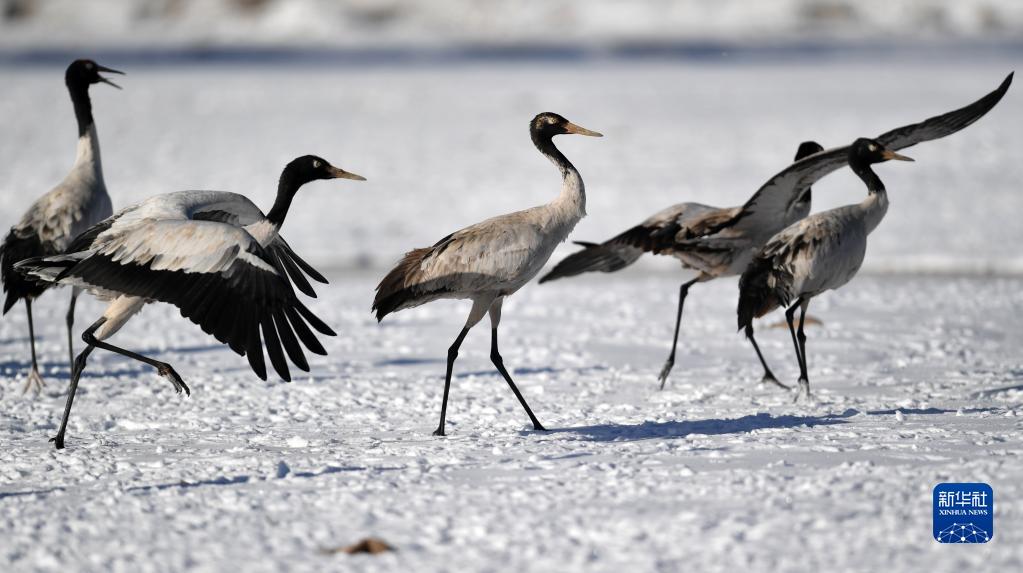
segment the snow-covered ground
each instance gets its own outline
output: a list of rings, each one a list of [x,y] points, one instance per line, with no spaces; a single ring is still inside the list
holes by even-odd
[[[150,306],[114,340],[174,364],[194,391],[182,398],[150,370],[104,352],[95,352],[82,383],[64,451],[51,450],[67,380],[62,324],[66,292],[48,294],[35,306],[48,387],[40,397],[19,394],[28,354],[22,307],[0,321],[0,564],[5,570],[330,570],[398,571],[1011,570],[1023,569],[1023,343],[1021,144],[1017,128],[1023,109],[1014,89],[990,115],[957,136],[906,150],[918,163],[880,166],[894,204],[872,239],[865,272],[848,287],[815,300],[807,345],[817,403],[793,405],[789,393],[756,385],[760,369],[750,348],[734,330],[735,279],[692,289],[670,388],[656,392],[656,375],[667,352],[679,274],[671,261],[649,261],[627,272],[526,287],[505,305],[501,342],[505,361],[549,433],[535,433],[489,360],[486,324],[469,335],[456,367],[446,439],[434,438],[446,349],[465,318],[466,304],[450,301],[400,313],[378,326],[368,312],[374,283],[402,249],[425,244],[481,217],[546,201],[559,188],[555,171],[529,146],[525,124],[536,111],[553,109],[607,137],[557,140],[586,178],[590,213],[574,237],[602,239],[670,203],[686,199],[737,205],[787,161],[803,138],[839,145],[966,104],[995,87],[1016,62],[995,58],[979,62],[836,62],[831,65],[620,65],[354,69],[202,68],[126,69],[125,91],[93,88],[109,189],[118,205],[161,191],[199,187],[239,190],[269,205],[280,166],[295,155],[312,151],[369,178],[367,183],[321,182],[303,189],[284,232],[297,250],[332,271],[312,308],[340,332],[307,375],[290,384],[258,381],[244,362],[165,306]],[[73,119],[58,69],[6,69],[0,88],[0,219],[10,222],[67,169],[73,149]],[[931,489],[941,481],[985,481],[995,489],[995,539],[984,546],[943,547],[931,539]],[[777,374],[792,382],[797,369],[786,330],[769,328],[777,314],[761,324],[758,337]],[[817,209],[860,200],[863,184],[844,171],[817,186]],[[326,552],[373,534],[397,547],[395,554],[353,557]],[[83,299],[78,315],[84,325],[102,310],[100,303]]]
[[[46,440],[56,432],[66,380],[59,303],[52,297],[43,314],[43,352],[51,384],[41,398],[21,396],[15,380],[25,368],[25,341],[18,314],[0,324],[4,362],[2,449],[0,453],[0,559],[16,570],[216,570],[230,565],[241,570],[541,571],[816,570],[868,571],[1019,570],[1023,565],[1023,366],[1020,361],[1023,282],[1018,279],[863,277],[812,309],[825,325],[809,330],[808,350],[818,404],[792,405],[789,393],[756,385],[760,372],[751,350],[733,329],[735,280],[693,289],[674,376],[667,391],[656,392],[656,375],[666,354],[677,280],[669,276],[623,275],[528,288],[506,305],[502,344],[505,360],[549,433],[536,433],[489,361],[486,327],[473,331],[460,353],[449,410],[449,437],[434,439],[446,348],[462,324],[465,304],[445,303],[398,315],[378,327],[366,311],[374,275],[338,275],[315,306],[341,334],[326,345],[331,356],[314,360],[312,373],[289,384],[256,380],[243,360],[208,339],[167,307],[151,307],[118,337],[134,348],[172,362],[192,386],[192,398],[179,397],[151,371],[108,354],[96,352],[79,392],[66,450],[57,453]],[[990,482],[998,500],[995,538],[985,546],[941,547],[931,539],[931,488],[942,481]],[[791,383],[797,372],[786,330],[761,328],[760,341],[779,375]],[[356,557],[320,553],[370,535],[381,537],[400,550],[391,556]],[[83,318],[100,312],[96,303],[84,305]]]

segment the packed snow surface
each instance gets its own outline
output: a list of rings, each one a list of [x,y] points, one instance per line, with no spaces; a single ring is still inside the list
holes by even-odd
[[[606,135],[603,139],[562,137],[556,140],[586,179],[589,213],[572,238],[601,240],[678,200],[737,206],[789,159],[802,139],[835,146],[967,104],[996,87],[1015,62],[994,58],[981,62],[754,66],[620,65],[357,69],[197,68],[127,69],[123,91],[93,87],[107,183],[116,207],[158,192],[190,188],[231,189],[269,206],[280,167],[297,154],[315,153],[368,178],[367,183],[322,181],[302,189],[283,232],[297,250],[330,272],[310,306],[340,333],[294,382],[260,381],[239,358],[165,305],[151,305],[111,341],[175,365],[193,390],[181,397],[149,368],[100,350],[93,354],[78,393],[65,451],[52,450],[68,377],[63,323],[67,290],[48,293],[34,306],[46,387],[40,396],[20,394],[29,352],[23,306],[0,320],[0,568],[6,571],[329,570],[386,571],[930,571],[1023,569],[1023,330],[1022,225],[1020,102],[1015,87],[990,115],[956,136],[905,150],[918,162],[878,167],[892,198],[891,212],[872,237],[864,273],[844,288],[813,301],[807,347],[815,402],[792,404],[792,393],[758,384],[761,370],[749,345],[735,331],[736,279],[697,285],[690,291],[674,373],[663,392],[655,381],[669,346],[677,287],[686,276],[669,260],[651,260],[619,273],[527,286],[505,304],[501,343],[504,360],[548,432],[535,432],[491,362],[486,321],[469,334],[456,365],[445,439],[431,436],[439,411],[445,353],[469,310],[465,302],[439,302],[376,322],[368,311],[376,282],[397,256],[478,219],[550,200],[558,190],[557,173],[528,144],[527,120],[548,109]],[[59,69],[7,69],[0,91],[1,218],[12,223],[35,197],[61,178],[72,160],[75,126]],[[931,538],[931,490],[944,480],[991,483],[996,497],[995,538],[985,545],[943,546]],[[758,323],[758,338],[777,375],[791,384],[798,373],[790,340],[777,313]],[[861,200],[864,185],[845,170],[815,188],[815,210]],[[331,552],[372,535],[398,548],[389,554],[353,556]],[[83,296],[78,325],[93,321],[104,307]]]

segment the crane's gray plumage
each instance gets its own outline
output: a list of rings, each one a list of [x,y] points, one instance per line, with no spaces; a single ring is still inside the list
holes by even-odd
[[[825,291],[839,288],[847,283],[856,275],[865,257],[868,236],[879,224],[887,212],[889,201],[885,186],[869,166],[892,159],[912,161],[876,140],[861,138],[848,147],[847,160],[853,170],[864,182],[868,190],[868,197],[858,204],[845,206],[812,215],[786,228],[768,241],[741,276],[739,284],[738,324],[750,340],[755,339],[751,320],[793,300],[797,301],[786,313],[801,371],[797,399],[804,394],[809,398],[809,385],[806,367],[805,342],[802,320],[810,300]],[[799,307],[802,313],[798,334],[793,326],[794,311]]]
[[[742,212],[742,207],[720,208],[698,203],[688,202],[674,205],[657,213],[638,225],[601,244],[584,244],[584,249],[565,258],[550,272],[540,279],[540,283],[592,271],[613,272],[634,263],[644,252],[670,255],[678,258],[684,267],[699,270],[697,277],[684,283],[680,287],[672,349],[659,375],[662,390],[674,363],[683,305],[690,287],[694,284],[730,274],[737,274],[736,266],[742,263],[740,251],[753,240],[748,236],[728,231]],[[813,193],[808,186],[780,216],[787,221],[798,221],[809,213]],[[824,150],[817,142],[807,141],[798,146],[795,157],[796,161]],[[759,349],[754,343],[755,350],[764,370],[763,382],[769,382],[784,387],[771,372]]]
[[[393,312],[445,298],[473,300],[473,305],[465,326],[449,350],[444,395],[439,426],[435,434],[444,435],[447,398],[454,361],[461,343],[468,331],[489,312],[492,326],[492,360],[519,400],[537,430],[542,428],[506,371],[497,348],[497,330],[504,298],[516,292],[539,272],[557,245],[564,241],[585,213],[585,188],[578,171],[554,145],[552,139],[555,135],[569,133],[596,136],[600,134],[582,128],[553,113],[540,113],[530,123],[530,134],[536,148],[556,165],[562,176],[562,190],[554,200],[547,204],[489,219],[450,234],[431,246],[410,251],[379,283],[372,308],[378,320]]]
[[[104,343],[148,302],[166,302],[178,307],[182,315],[247,359],[251,368],[262,380],[267,378],[263,349],[281,379],[291,380],[285,352],[292,363],[304,372],[310,370],[302,346],[317,355],[327,353],[311,329],[332,337],[335,333],[298,300],[289,278],[315,296],[301,270],[324,282],[323,277],[293,253],[278,233],[297,189],[309,180],[334,178],[363,179],[334,167],[317,156],[303,156],[290,163],[282,173],[275,205],[266,216],[246,198],[231,192],[187,191],[159,195],[119,211],[77,237],[64,254],[23,260],[17,270],[41,280],[86,289],[110,303],[103,315],[82,336],[89,345],[76,361],[65,417],[56,441],[60,448],[79,376],[93,347],[108,349],[155,366],[180,392],[189,390],[171,366]]]
[[[32,204],[17,224],[13,226],[0,247],[0,276],[6,296],[3,309],[4,315],[20,300],[25,300],[30,330],[32,365],[26,385],[26,391],[32,384],[41,389],[43,382],[38,371],[34,342],[31,303],[46,290],[49,285],[29,280],[13,270],[18,261],[28,258],[56,254],[64,251],[73,238],[112,213],[112,205],[104,182],[99,143],[88,90],[93,83],[105,83],[119,87],[99,73],[123,73],[99,65],[90,60],[76,60],[70,64],[65,73],[65,81],[74,107],[79,135],[74,164],[64,180]],[[71,336],[77,290],[73,290],[67,319],[69,355],[73,356]]]
[[[592,271],[613,272],[629,266],[645,252],[676,257],[687,268],[699,271],[697,277],[681,285],[675,332],[676,341],[683,302],[690,285],[720,277],[740,274],[749,266],[755,253],[775,234],[807,216],[810,210],[812,184],[848,163],[849,145],[824,151],[815,142],[805,142],[797,153],[795,162],[771,178],[741,207],[718,209],[697,203],[682,203],[663,210],[642,223],[600,244],[583,243],[584,248],[560,261],[540,282],[544,282]],[[995,90],[965,107],[913,124],[890,130],[875,139],[894,151],[953,134],[981,118],[999,102],[1011,84],[1014,74],[1010,73]],[[662,389],[673,364],[675,343],[659,377]],[[764,381],[777,382],[757,348],[758,357],[765,371]]]

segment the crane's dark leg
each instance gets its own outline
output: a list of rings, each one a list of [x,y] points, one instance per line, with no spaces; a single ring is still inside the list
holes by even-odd
[[[469,332],[470,326],[465,326],[461,331],[452,345],[448,348],[446,375],[439,423],[438,427],[432,434],[436,436],[445,436],[445,431],[446,410],[454,362],[458,355],[458,351],[464,339]]]
[[[545,431],[545,429],[535,416],[514,383],[510,375],[504,366],[503,359],[498,350],[498,332],[496,326],[492,330],[492,342],[490,358],[499,372],[508,384],[533,424],[534,430]]]
[[[72,374],[73,372],[75,359],[74,358],[72,331],[75,317],[75,312],[76,302],[81,290],[77,287],[73,287],[69,306],[66,317],[67,332],[69,359],[69,363]]]
[[[98,322],[84,332],[82,337],[85,342],[91,346],[113,352],[147,364],[156,368],[160,375],[169,379],[173,385],[177,393],[184,391],[186,395],[190,395],[190,390],[172,366],[168,364],[112,345],[98,339],[94,335],[95,330],[106,320],[101,318],[102,322]]]
[[[764,374],[761,380],[761,383],[772,383],[780,387],[788,390],[790,387],[780,382],[775,376],[768,366],[756,341],[755,342],[754,331],[752,324],[748,324],[745,329],[745,335],[750,341],[757,355],[764,370]]]
[[[689,287],[698,282],[699,277],[680,285],[679,298],[677,309],[672,349],[659,375],[660,385],[660,389],[663,390],[668,376],[674,365],[675,356],[680,328],[680,324],[683,312],[684,301],[687,295]]]
[[[794,324],[794,316],[796,309],[800,306],[800,302],[798,299],[791,307],[786,310],[785,315],[795,350],[799,367],[801,372],[803,371],[803,359],[798,341]]]
[[[25,303],[29,329],[31,354],[32,365],[23,390],[23,394],[28,392],[33,386],[39,393],[42,389],[44,382],[40,375],[38,370],[34,331],[34,325],[32,313],[32,300],[29,298],[24,298]]]
[[[59,430],[56,436],[50,440],[55,444],[56,449],[63,449],[65,436],[70,414],[80,378],[86,364],[87,358],[94,348],[91,345],[86,347],[83,351],[77,358],[72,366],[71,379],[69,386],[64,413]],[[100,327],[107,319],[101,318],[88,328],[86,332],[90,334]]]
[[[810,299],[801,299],[800,302],[801,311],[800,316],[800,322],[796,336],[798,340],[800,348],[800,353],[802,357],[801,368],[799,383],[800,387],[796,397],[797,401],[800,395],[805,395],[806,400],[810,402],[811,398],[808,376],[808,369],[805,342],[806,338],[804,332],[804,326],[806,313]]]

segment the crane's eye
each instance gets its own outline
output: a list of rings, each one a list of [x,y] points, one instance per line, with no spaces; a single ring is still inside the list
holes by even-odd
[[[874,144],[870,144],[869,146],[868,144],[868,149],[873,152],[877,150],[877,148]]]
[[[85,67],[90,70],[94,68],[94,64],[91,62],[86,62]]]
[[[317,160],[314,160],[313,163],[313,167],[318,169],[319,168],[321,167],[321,162]]]
[[[551,125],[552,125],[558,122],[557,121],[555,118],[551,117],[547,117],[546,120],[547,123]]]

